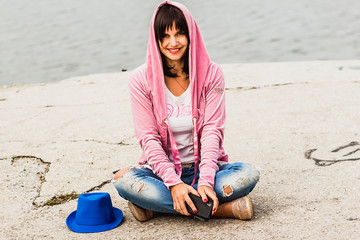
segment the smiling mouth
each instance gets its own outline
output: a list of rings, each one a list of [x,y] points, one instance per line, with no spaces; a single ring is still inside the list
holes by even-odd
[[[168,51],[173,54],[175,54],[179,52],[181,48],[168,48]]]

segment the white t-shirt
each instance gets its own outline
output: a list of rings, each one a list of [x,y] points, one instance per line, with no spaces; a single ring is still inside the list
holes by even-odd
[[[168,119],[171,130],[175,139],[176,144],[179,152],[181,163],[190,163],[194,162],[193,138],[192,133],[192,117],[191,100],[190,87],[188,87],[186,91],[178,97],[172,94],[166,86],[165,90],[166,94],[167,107]],[[171,151],[171,144],[167,144],[169,145],[169,159],[173,162],[173,157]]]

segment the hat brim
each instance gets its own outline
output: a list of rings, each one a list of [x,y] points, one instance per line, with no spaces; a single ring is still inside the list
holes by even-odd
[[[76,211],[72,212],[66,219],[66,223],[69,229],[75,232],[80,233],[89,233],[100,232],[110,230],[118,226],[121,222],[123,218],[123,214],[121,210],[117,208],[113,207],[114,214],[116,220],[113,222],[108,224],[102,225],[97,225],[93,226],[87,225],[80,225],[76,224],[75,218],[76,216]]]

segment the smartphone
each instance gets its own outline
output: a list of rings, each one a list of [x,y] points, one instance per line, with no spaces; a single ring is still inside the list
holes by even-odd
[[[189,192],[189,196],[192,201],[194,204],[197,210],[197,213],[194,213],[188,204],[185,202],[186,203],[186,207],[189,213],[196,219],[201,221],[205,221],[209,219],[211,216],[213,205],[213,201],[209,197],[207,203],[203,202],[202,198],[190,193]]]

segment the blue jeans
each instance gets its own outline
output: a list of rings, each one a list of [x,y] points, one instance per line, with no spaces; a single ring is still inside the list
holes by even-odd
[[[140,167],[132,167],[128,172],[118,179],[113,181],[115,187],[121,197],[143,208],[152,210],[158,212],[179,214],[174,210],[171,193],[160,178],[153,173],[151,169],[139,166]],[[215,179],[214,190],[220,203],[228,202],[248,194],[252,191],[259,179],[259,171],[252,165],[240,162],[238,163],[223,163],[219,164],[219,170],[216,174]],[[189,168],[183,168],[182,171],[181,180],[190,186],[194,178],[194,167]],[[196,183],[192,186],[197,190],[199,174],[196,175]]]

